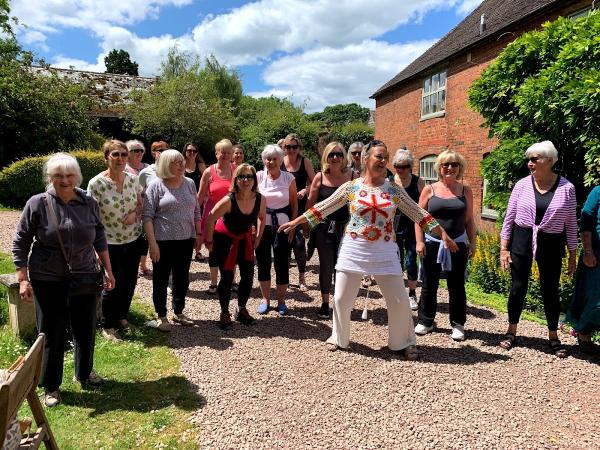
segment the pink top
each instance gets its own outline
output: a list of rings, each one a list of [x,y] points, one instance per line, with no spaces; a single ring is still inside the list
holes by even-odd
[[[210,171],[211,177],[208,188],[208,196],[207,201],[204,207],[202,218],[203,223],[202,226],[204,229],[204,223],[209,214],[216,203],[228,194],[230,186],[231,186],[232,178],[223,178],[219,177],[216,171],[216,164],[210,165]],[[233,168],[231,173],[233,176]]]

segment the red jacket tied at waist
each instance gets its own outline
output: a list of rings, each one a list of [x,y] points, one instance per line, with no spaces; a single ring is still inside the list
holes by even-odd
[[[229,254],[225,262],[224,267],[225,270],[234,270],[237,259],[239,248],[239,244],[242,239],[245,239],[246,243],[244,256],[246,261],[254,261],[254,256],[252,238],[252,229],[251,229],[244,233],[237,235],[228,230],[221,218],[216,221],[215,230],[217,232],[223,234],[232,239],[232,242]]]

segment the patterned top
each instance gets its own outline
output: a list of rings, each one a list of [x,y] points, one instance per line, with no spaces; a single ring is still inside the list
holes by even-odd
[[[129,225],[125,225],[122,221],[125,216],[135,210],[137,205],[137,195],[141,193],[142,189],[136,177],[125,172],[122,192],[118,193],[116,183],[101,174],[99,174],[90,180],[87,189],[90,194],[95,198],[99,205],[102,222],[105,227],[105,231],[108,244],[114,245],[125,244],[135,240],[141,235],[141,223],[139,222]]]
[[[419,207],[408,195],[403,188],[386,179],[382,185],[377,187],[371,187],[364,184],[361,178],[344,183],[328,198],[308,210],[304,215],[311,227],[316,226],[323,218],[345,205],[349,204],[350,214],[350,220],[347,224],[345,234],[355,239],[360,235],[368,241],[395,241],[395,235],[393,225],[394,214],[397,208],[413,221],[419,224],[427,233],[438,225],[434,218],[426,211]]]

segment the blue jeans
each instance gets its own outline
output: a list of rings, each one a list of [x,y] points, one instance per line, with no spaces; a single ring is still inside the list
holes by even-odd
[[[404,270],[406,271],[408,280],[412,281],[416,281],[418,277],[417,255],[416,250],[416,239],[414,231],[411,234],[410,230],[406,230],[396,234],[396,242],[399,248],[401,260]]]

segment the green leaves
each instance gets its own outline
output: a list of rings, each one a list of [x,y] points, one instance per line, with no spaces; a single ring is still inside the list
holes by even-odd
[[[138,63],[131,61],[129,53],[122,49],[112,49],[104,59],[106,67],[106,73],[120,74],[124,74],[138,76]]]

